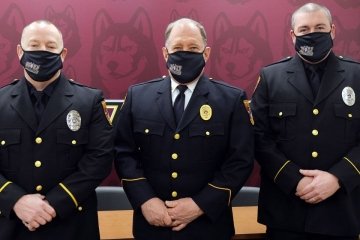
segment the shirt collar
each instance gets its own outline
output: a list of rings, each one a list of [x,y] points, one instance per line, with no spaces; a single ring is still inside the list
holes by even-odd
[[[191,94],[194,90],[200,78],[200,75],[199,77],[190,83],[186,84],[186,85],[191,92]],[[175,89],[176,91],[178,85],[181,85],[177,82],[170,76],[171,82],[171,92],[174,93]]]

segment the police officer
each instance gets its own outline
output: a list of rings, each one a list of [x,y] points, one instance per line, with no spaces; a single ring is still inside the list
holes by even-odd
[[[295,56],[266,67],[261,70],[259,82],[252,99],[251,107],[255,122],[256,158],[261,166],[261,186],[259,200],[258,220],[267,226],[267,237],[272,240],[283,239],[358,239],[360,228],[360,110],[357,98],[360,91],[360,64],[344,58],[335,56],[332,50],[335,31],[330,12],[326,7],[312,3],[308,3],[293,12],[291,36],[296,50]]]
[[[134,221],[133,232],[136,239],[187,240],[212,239],[230,239],[234,232],[231,204],[232,199],[247,179],[253,166],[253,134],[248,114],[243,103],[246,98],[244,91],[210,79],[203,75],[204,66],[210,55],[210,48],[206,46],[206,34],[202,25],[190,19],[183,18],[169,24],[165,33],[165,47],[163,47],[163,55],[169,71],[169,76],[130,87],[125,101],[119,114],[115,144],[116,154],[115,161],[117,170],[129,199],[134,209]]]
[[[111,168],[113,142],[112,141],[112,128],[105,115],[104,109],[105,105],[101,92],[70,81],[60,72],[67,52],[63,45],[62,35],[57,27],[48,21],[40,20],[31,23],[24,28],[17,51],[25,76],[0,89],[0,236],[0,240],[57,239],[62,240],[99,239],[96,196],[94,189],[108,174]]]

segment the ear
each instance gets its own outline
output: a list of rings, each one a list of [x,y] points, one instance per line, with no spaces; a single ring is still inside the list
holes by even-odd
[[[66,57],[68,52],[67,48],[63,48],[62,52],[60,56],[62,60],[63,63]]]
[[[176,20],[180,19],[180,15],[176,9],[173,9],[170,14],[170,22],[176,21]]]
[[[99,38],[98,37],[103,35],[103,34],[113,23],[112,19],[104,9],[102,9],[96,14],[94,24],[93,26],[94,30],[93,30],[95,38]]]
[[[55,13],[54,9],[50,6],[48,6],[45,10],[45,18],[49,20],[49,19],[53,19],[55,15]]]
[[[66,17],[72,20],[75,20],[75,13],[73,8],[71,7],[73,6],[68,5],[65,9],[65,10],[64,12]]]
[[[199,18],[196,10],[192,9],[191,10],[188,15],[189,18],[199,22]]]
[[[248,25],[249,28],[254,32],[261,38],[267,40],[268,38],[268,31],[265,18],[264,17],[260,12],[256,12],[253,17],[249,20]]]
[[[165,62],[167,62],[168,57],[168,53],[166,47],[162,47],[162,52]]]
[[[24,17],[22,13],[16,4],[12,3],[7,10],[1,20],[1,21],[6,22],[7,25],[13,27],[16,31],[17,32],[21,33],[25,23]]]
[[[289,33],[293,43],[294,45],[296,41],[296,37],[294,31],[291,29]]]
[[[16,51],[17,49],[17,53],[19,60],[20,60],[23,55],[23,51],[20,44],[18,44],[17,47]]]
[[[205,62],[207,62],[207,60],[208,60],[210,56],[211,48],[210,47],[206,47],[203,54]]]
[[[331,29],[330,33],[333,40],[335,39],[336,31],[336,29],[335,24],[333,24],[331,25]]]
[[[224,13],[220,13],[217,17],[215,21],[215,25],[214,30],[215,41],[220,38],[223,34],[225,32],[231,28],[232,26],[228,19]]]
[[[139,8],[135,13],[131,20],[130,21],[131,25],[135,27],[138,31],[142,33],[150,39],[152,39],[152,30],[149,16],[147,14],[143,8]]]

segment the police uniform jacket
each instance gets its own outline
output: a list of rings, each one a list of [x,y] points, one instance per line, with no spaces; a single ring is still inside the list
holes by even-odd
[[[234,233],[231,205],[231,200],[249,176],[253,165],[253,134],[248,114],[243,103],[246,97],[244,91],[210,80],[206,77],[201,77],[196,86],[182,118],[178,125],[175,124],[171,99],[171,79],[167,77],[130,87],[126,99],[119,114],[115,144],[116,154],[115,161],[117,170],[122,179],[125,191],[134,209],[134,222],[133,231],[136,239],[176,239],[180,240],[205,239],[229,239]],[[158,197],[164,201],[188,197],[192,198],[205,214],[192,222],[179,232],[172,231],[171,228],[157,227],[149,225],[143,216],[140,208],[143,203],[154,197]],[[211,106],[212,114],[209,120],[205,120],[200,108],[205,105]]]
[[[112,128],[106,118],[102,105],[103,98],[100,91],[79,85],[61,76],[42,115],[41,121],[37,124],[36,118],[25,79],[16,81],[0,89],[0,240],[28,240],[57,239],[62,240],[99,239],[96,196],[94,190],[101,180],[107,176],[111,168],[113,140],[112,133]],[[29,231],[17,217],[12,209],[17,200],[24,195],[41,193],[55,210],[57,215],[55,219],[33,232]],[[67,121],[79,124],[79,120],[68,112],[75,111],[80,115],[81,121],[80,127],[70,130]]]
[[[312,94],[301,59],[297,56],[266,67],[261,70],[260,81],[252,99],[251,107],[255,122],[256,158],[261,166],[261,187],[259,199],[259,206],[258,221],[270,227],[279,229],[339,236],[357,236],[360,232],[360,84],[360,64],[355,62],[338,57],[331,53],[328,58],[327,65],[322,78],[320,88],[315,99]],[[317,169],[328,172],[336,176],[339,180],[341,187],[334,195],[317,204],[308,204],[295,195],[296,186],[302,177],[298,169]]]

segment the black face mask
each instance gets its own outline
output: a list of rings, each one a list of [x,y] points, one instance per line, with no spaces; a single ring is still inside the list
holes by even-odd
[[[184,84],[191,82],[197,78],[201,73],[205,65],[205,61],[203,56],[203,52],[201,53],[186,51],[178,51],[168,55],[167,63],[166,64],[173,78],[179,83]]]
[[[301,58],[310,63],[315,64],[319,63],[325,59],[329,54],[333,46],[332,38],[330,32],[326,33],[322,32],[315,32],[300,36],[296,36],[295,49]]]
[[[21,65],[23,66],[29,76],[34,80],[40,82],[48,81],[50,79],[57,73],[57,71],[63,67],[62,61],[60,56],[61,52],[59,54],[46,51],[27,51],[23,50],[23,55],[20,60]]]

